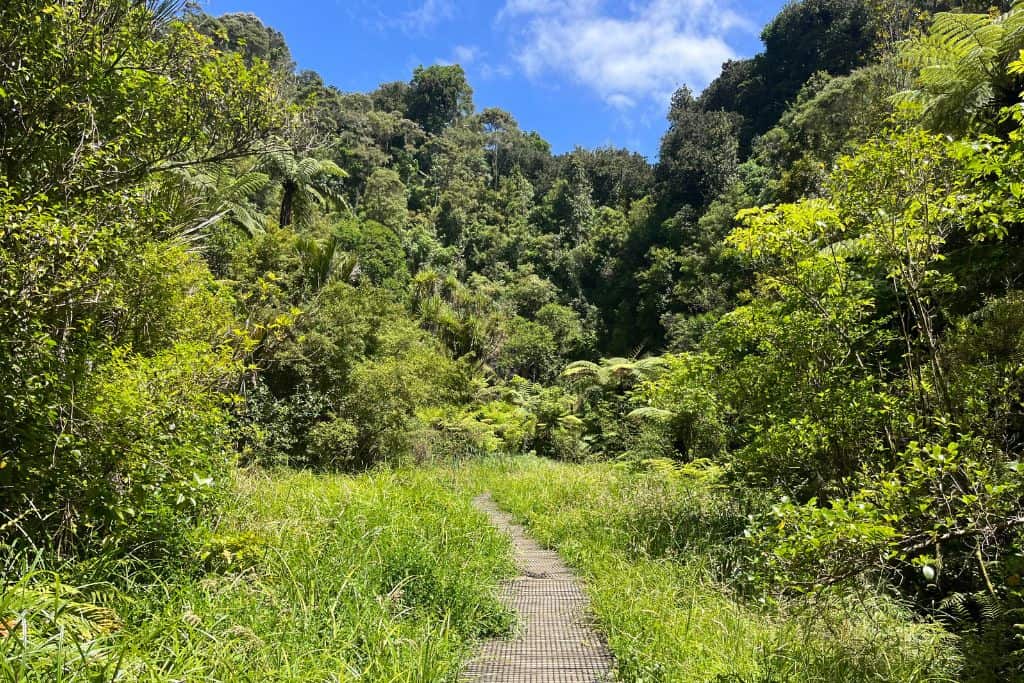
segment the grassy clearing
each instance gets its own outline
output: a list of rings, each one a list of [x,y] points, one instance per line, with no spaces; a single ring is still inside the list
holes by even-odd
[[[55,588],[49,576],[35,574],[0,595],[0,614],[14,615],[0,632],[0,679],[11,681],[344,681],[361,680],[406,683],[451,680],[477,638],[508,630],[512,617],[495,599],[497,582],[512,570],[508,542],[432,471],[410,471],[349,477],[286,473],[241,476],[235,506],[217,525],[204,557],[196,560],[209,571],[168,577],[153,585],[149,573],[124,576],[117,590],[103,583],[73,595]],[[104,620],[79,613],[105,595]],[[86,573],[109,574],[111,567],[79,568],[77,584],[88,584]]]
[[[960,664],[950,636],[937,627],[914,622],[904,609],[873,591],[778,604],[758,603],[727,588],[745,576],[739,535],[745,523],[743,506],[706,483],[667,471],[633,474],[612,465],[564,465],[527,457],[450,467],[438,467],[346,477],[284,472],[241,474],[234,505],[210,530],[204,553],[181,564],[196,568],[192,574],[131,570],[112,584],[106,580],[119,569],[100,563],[76,567],[66,575],[77,589],[57,588],[51,575],[32,573],[0,594],[0,681],[379,681],[406,683],[452,680],[478,639],[509,630],[513,619],[495,599],[497,582],[512,572],[509,543],[469,506],[472,495],[485,489],[528,526],[539,540],[558,549],[586,580],[596,615],[617,657],[622,681],[750,683],[956,680]]]
[[[498,502],[526,524],[540,541],[556,548],[585,577],[595,613],[619,662],[621,678],[626,681],[713,681],[741,683],[767,682],[956,681],[960,663],[950,636],[936,626],[914,622],[907,611],[868,588],[859,596],[832,596],[771,606],[740,598],[726,586],[727,578],[743,576],[737,537],[745,522],[743,508],[705,484],[663,473],[630,474],[611,465],[572,466],[525,458],[469,468],[462,475],[466,486],[491,489]]]

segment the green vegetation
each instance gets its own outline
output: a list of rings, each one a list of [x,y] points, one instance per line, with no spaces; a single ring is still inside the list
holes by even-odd
[[[619,465],[574,466],[524,458],[516,463],[489,467],[477,475],[492,490],[499,503],[525,521],[540,540],[559,549],[587,581],[595,615],[618,659],[620,677],[630,681],[734,680],[739,681],[940,681],[955,680],[961,664],[947,634],[935,625],[915,623],[907,608],[865,586],[854,594],[828,594],[767,604],[744,599],[739,587],[746,584],[748,549],[734,539],[746,525],[746,509],[716,481],[721,473],[709,468],[678,468],[668,461],[650,461],[640,472]]]
[[[494,600],[494,585],[510,571],[506,545],[467,504],[484,485],[585,574],[625,680],[1015,680],[1024,676],[1024,490],[1020,464],[1024,399],[1024,3],[807,0],[790,3],[764,31],[764,53],[728,64],[704,93],[676,92],[656,164],[619,148],[557,154],[504,110],[478,109],[459,65],[425,67],[369,93],[344,93],[295,67],[281,35],[249,15],[206,16],[186,2],[119,0],[7,0],[0,5],[0,631],[7,680],[425,680],[451,679],[476,638],[508,629],[511,621]],[[510,454],[522,463],[452,466]]]
[[[192,551],[187,568],[177,571],[100,558],[71,569],[77,589],[58,584],[50,574],[31,570],[0,595],[0,609],[17,616],[4,622],[5,637],[0,638],[0,677],[15,681],[324,680],[380,680],[424,683],[451,679],[475,638],[508,631],[513,618],[496,600],[497,581],[512,571],[508,541],[428,471],[321,477],[305,473],[241,473],[219,521]]]

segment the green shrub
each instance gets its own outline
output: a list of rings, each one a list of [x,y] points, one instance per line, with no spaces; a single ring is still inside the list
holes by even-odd
[[[350,377],[350,391],[341,398],[338,415],[354,424],[358,430],[358,446],[352,466],[363,467],[380,462],[396,462],[410,453],[415,413],[422,408],[457,403],[470,397],[469,376],[465,364],[453,360],[425,333],[405,321],[394,321],[381,332],[379,353],[353,367]]]
[[[115,329],[114,335],[138,354],[146,354],[176,342],[195,341],[216,345],[227,341],[230,330],[235,326],[234,300],[228,287],[214,281],[205,264],[179,243],[151,243],[136,258],[126,262],[111,294],[109,319]]]
[[[697,459],[721,456],[726,442],[726,408],[718,394],[715,382],[715,363],[713,358],[705,354],[663,355],[664,371],[655,378],[643,383],[634,396],[634,401],[645,407],[634,411],[630,416],[654,423],[665,436],[669,446],[685,459]]]
[[[536,418],[527,408],[502,400],[495,400],[479,405],[434,407],[421,410],[417,413],[417,420],[424,426],[415,432],[413,452],[419,462],[460,460],[488,455],[513,454],[522,452],[533,438],[536,427]]]
[[[187,526],[209,510],[223,495],[234,464],[234,455],[230,445],[227,391],[232,387],[240,369],[228,349],[217,350],[196,342],[177,344],[149,358],[119,350],[108,363],[97,369],[82,390],[73,432],[59,440],[57,466],[44,475],[55,481],[40,491],[43,500],[26,500],[44,509],[62,509],[64,516],[58,536],[59,541],[83,541],[150,554],[184,541]]]
[[[342,248],[357,255],[360,273],[373,285],[386,285],[396,288],[404,286],[410,280],[405,251],[395,228],[383,225],[375,220],[351,221],[340,224],[336,229]]]
[[[233,460],[228,454],[226,400],[240,371],[230,348],[231,299],[199,260],[179,245],[155,243],[142,225],[125,220],[99,220],[105,210],[120,206],[129,218],[138,218],[138,196],[106,196],[109,206],[82,205],[57,211],[0,203],[5,231],[0,232],[0,355],[0,407],[6,416],[0,429],[0,508],[7,517],[24,519],[20,528],[37,544],[66,551],[102,544],[122,552],[144,545],[146,554],[176,543],[182,529],[212,504]]]
[[[558,366],[558,344],[552,331],[543,325],[517,317],[509,323],[507,340],[502,348],[496,364],[497,369],[506,376],[517,375],[533,381],[551,380]]]
[[[309,455],[309,462],[315,466],[330,469],[344,469],[355,457],[358,444],[358,428],[349,421],[338,418],[333,418],[316,424],[310,430],[307,437],[307,451]]]

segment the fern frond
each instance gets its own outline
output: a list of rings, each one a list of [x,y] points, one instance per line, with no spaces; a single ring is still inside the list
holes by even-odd
[[[993,107],[1009,84],[1007,78],[1013,74],[1011,65],[1024,46],[1024,4],[1016,3],[1011,10],[996,17],[990,15],[946,12],[936,14],[928,34],[904,45],[901,55],[906,64],[917,71],[915,87],[899,94],[893,99],[897,102],[914,102],[923,105],[924,118],[931,126],[953,132],[962,132],[980,114]]]
[[[589,361],[577,361],[568,365],[562,372],[560,376],[564,379],[592,378],[600,375],[601,369],[597,364]]]
[[[648,406],[633,410],[627,414],[627,418],[634,420],[668,421],[675,417],[675,413],[671,411]]]

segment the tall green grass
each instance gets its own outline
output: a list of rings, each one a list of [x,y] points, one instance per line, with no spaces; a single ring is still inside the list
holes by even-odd
[[[452,681],[478,639],[509,631],[514,618],[496,599],[497,584],[513,572],[509,542],[469,505],[473,495],[487,489],[544,543],[557,548],[585,579],[596,617],[618,661],[620,679],[635,682],[781,683],[956,680],[961,665],[951,636],[936,626],[916,621],[906,609],[874,590],[801,599],[760,600],[760,594],[735,589],[747,579],[741,533],[747,509],[707,482],[665,471],[636,474],[611,465],[563,465],[526,457],[347,477],[288,472],[244,473],[238,478],[234,503],[196,537],[205,539],[199,552],[178,562],[175,569],[95,560],[62,570],[74,589],[40,566],[21,565],[0,589],[0,681],[54,682],[115,681],[381,681],[399,683]]]
[[[512,617],[496,599],[496,585],[512,571],[508,541],[430,471],[404,471],[349,477],[297,473],[247,474],[240,476],[235,504],[213,527],[206,551],[181,563],[195,571],[172,573],[134,570],[118,579],[103,612],[106,623],[79,614],[88,597],[55,589],[52,575],[30,574],[6,586],[0,597],[0,616],[12,628],[0,630],[0,681],[379,681],[406,683],[452,680],[476,639],[508,630]],[[76,571],[109,574],[111,568],[80,568]]]
[[[745,507],[708,484],[688,477],[656,472],[634,474],[609,464],[578,466],[526,458],[466,468],[459,484],[472,489],[489,488],[498,502],[527,525],[539,541],[556,548],[585,578],[595,616],[618,660],[620,679],[627,681],[766,683],[895,681],[955,681],[961,664],[952,637],[938,626],[917,622],[907,610],[870,587],[857,594],[822,596],[800,600],[764,601],[755,593],[742,596],[732,587],[744,581],[742,529],[745,523]]]

